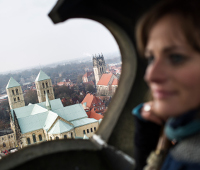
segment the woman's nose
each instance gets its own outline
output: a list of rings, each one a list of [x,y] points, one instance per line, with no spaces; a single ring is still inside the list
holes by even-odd
[[[162,83],[166,81],[167,77],[167,69],[165,67],[164,63],[161,61],[154,61],[150,64],[149,64],[146,70],[146,72],[144,78],[147,83],[153,82],[156,83]]]

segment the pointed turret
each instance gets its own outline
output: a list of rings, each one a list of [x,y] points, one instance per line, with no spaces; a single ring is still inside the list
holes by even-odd
[[[46,94],[46,108],[49,110],[51,110],[51,106],[47,93]]]
[[[50,79],[50,77],[45,74],[41,69],[39,73],[38,75],[39,76],[37,76],[35,81],[38,82],[36,81],[41,81]]]
[[[21,85],[12,77],[11,77],[6,87],[6,89],[16,87]]]
[[[46,93],[47,93],[49,101],[50,100],[51,100],[55,99],[53,90],[52,83],[50,77],[45,74],[41,69],[40,71],[35,81],[35,82],[37,93],[39,103],[47,101],[46,100]]]
[[[6,87],[7,95],[8,95],[8,99],[10,107],[10,109],[13,109],[25,106],[25,104],[22,90],[20,85],[15,79],[11,77]]]

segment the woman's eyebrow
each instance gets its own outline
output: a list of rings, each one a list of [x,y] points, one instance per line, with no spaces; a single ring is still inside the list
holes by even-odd
[[[172,46],[166,47],[161,51],[164,53],[170,52],[176,50],[183,50],[183,47],[182,46],[178,46],[174,45]]]
[[[162,53],[167,53],[177,50],[182,50],[185,48],[183,46],[173,45],[171,46],[166,47],[161,50]],[[146,56],[153,55],[154,51],[155,50],[146,48],[144,52],[144,56]]]

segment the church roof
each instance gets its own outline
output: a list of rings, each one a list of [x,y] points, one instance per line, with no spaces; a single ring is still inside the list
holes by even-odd
[[[6,87],[6,89],[19,86],[21,85],[12,77],[11,77]]]
[[[112,85],[118,85],[118,80],[119,79],[115,78],[112,83]]]
[[[85,119],[81,119],[72,121],[70,122],[76,127],[78,127],[93,123],[97,122],[99,121],[93,118],[83,118]]]
[[[88,77],[94,74],[93,71],[89,71],[91,72],[87,72],[82,76],[84,77]]]
[[[63,106],[60,99],[53,99],[55,100],[50,100],[51,110],[46,109],[46,102],[39,103],[26,106],[14,109],[11,109],[11,114],[13,118],[13,112],[15,112],[22,134],[33,131],[41,129],[43,129],[50,132],[47,133],[56,134],[66,132],[74,128],[73,126],[69,124],[72,123],[76,128],[77,127],[82,126],[86,124],[97,122],[97,120],[93,119],[89,119],[81,104],[77,104],[69,106],[63,107]],[[62,121],[58,121],[58,120],[60,116],[62,118],[71,123],[68,124],[67,123]]]
[[[45,112],[38,114],[34,115],[30,115],[26,117],[18,118],[18,121],[21,131],[22,134],[37,130],[42,129],[45,123],[48,113],[49,112]]]
[[[69,131],[73,129],[73,126],[70,125],[66,123],[59,119],[58,119],[54,125],[48,133],[51,134],[58,134]]]
[[[81,104],[75,104],[70,106],[64,107],[60,109],[55,110],[55,111],[59,116],[68,121],[71,121],[79,119],[86,118],[88,117],[86,113]]]
[[[112,74],[110,73],[108,74],[103,74],[97,84],[98,85],[103,85],[107,86],[112,76]]]
[[[45,74],[41,69],[38,75],[35,80],[36,82],[38,81],[47,80],[45,79],[50,79],[50,77]]]

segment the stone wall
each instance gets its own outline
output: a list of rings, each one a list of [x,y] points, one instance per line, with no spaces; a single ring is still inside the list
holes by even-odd
[[[49,80],[46,80],[35,82],[36,86],[37,94],[39,103],[46,101],[46,94],[44,93],[49,92],[48,95],[49,100],[51,100],[55,99],[52,85],[51,79],[47,79]]]
[[[93,123],[78,127],[75,128],[76,137],[83,137],[84,135],[84,131],[85,129],[85,133],[87,137],[90,137],[95,133],[99,126],[99,122],[98,121],[94,123]],[[96,131],[95,129],[96,127]]]
[[[0,150],[1,152],[12,148],[15,148],[15,142],[14,133],[10,133],[12,134],[8,134],[6,135],[0,136]]]
[[[66,132],[59,134],[51,134],[47,135],[49,136],[48,140],[56,140],[57,138],[55,137],[58,137],[60,139],[64,139],[65,138],[65,134],[67,139],[74,138],[75,138],[75,132],[73,128],[71,131]]]
[[[38,129],[40,130],[33,131],[28,133],[22,134],[22,140],[21,138],[22,143],[22,147],[24,147],[28,145],[40,143],[44,141],[46,141],[46,139],[45,134],[43,129]],[[35,133],[35,137],[36,141],[33,140],[34,136],[33,138],[34,135]],[[30,144],[28,144],[28,137],[30,140]],[[40,134],[42,138],[41,139],[43,140],[40,140],[39,136]]]
[[[8,97],[8,98],[10,109],[13,109],[25,106],[25,104],[23,94],[21,87],[22,86],[19,86],[15,87],[6,89]]]

